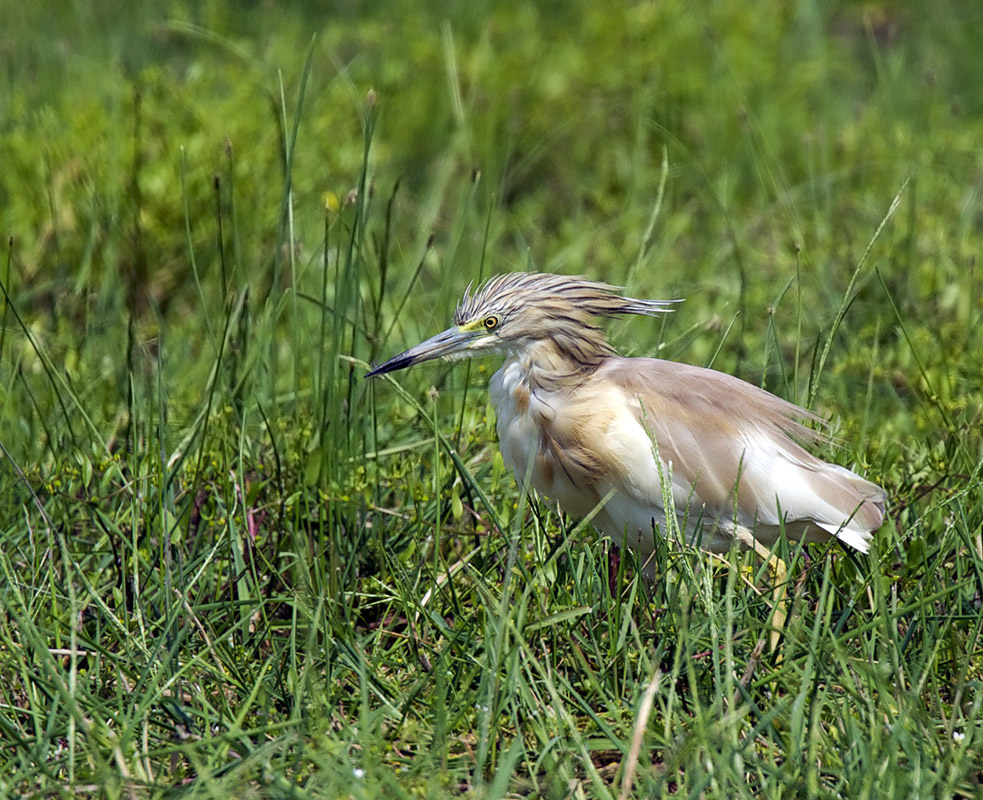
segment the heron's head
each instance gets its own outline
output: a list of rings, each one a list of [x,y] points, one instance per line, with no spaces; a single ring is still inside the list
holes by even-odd
[[[576,365],[588,368],[595,366],[612,351],[603,334],[593,323],[594,318],[628,314],[653,315],[671,310],[672,301],[639,300],[619,295],[615,287],[581,278],[541,273],[509,273],[492,278],[474,292],[467,291],[458,306],[454,318],[454,326],[376,367],[366,377],[397,371],[437,357],[460,358],[483,354],[497,354],[519,351],[536,342],[549,340]]]

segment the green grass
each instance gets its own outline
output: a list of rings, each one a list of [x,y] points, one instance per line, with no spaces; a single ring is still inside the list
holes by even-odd
[[[326,10],[315,4],[146,3],[5,4],[0,51],[0,796],[189,797],[977,797],[983,790],[983,500],[981,232],[983,17],[976,3],[683,3],[453,4],[415,9],[381,1]],[[514,268],[579,273],[627,286],[634,296],[687,299],[663,325],[637,318],[610,328],[621,351],[712,364],[830,417],[838,444],[824,453],[887,487],[891,514],[868,557],[835,547],[779,548],[788,563],[787,622],[772,650],[773,576],[751,554],[710,555],[669,545],[657,553],[655,582],[640,581],[629,553],[610,576],[609,543],[518,492],[498,453],[485,387],[494,362],[425,365],[391,380],[363,382],[365,365],[444,329],[467,282]]]

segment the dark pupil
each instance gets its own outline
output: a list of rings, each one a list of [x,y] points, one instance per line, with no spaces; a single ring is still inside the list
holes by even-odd
[[[485,319],[485,325],[487,328],[491,328],[495,327],[497,321],[494,317],[490,317]]]

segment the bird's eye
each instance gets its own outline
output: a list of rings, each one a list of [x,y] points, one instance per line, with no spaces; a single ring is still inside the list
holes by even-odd
[[[495,329],[500,323],[500,318],[494,315],[486,317],[483,321],[484,328],[490,331]]]

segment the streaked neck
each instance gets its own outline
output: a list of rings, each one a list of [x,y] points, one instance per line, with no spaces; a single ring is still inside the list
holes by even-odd
[[[561,388],[568,390],[581,385],[601,364],[607,354],[598,353],[587,362],[581,360],[553,339],[535,340],[521,348],[510,352],[506,364],[513,363],[519,366],[522,376],[522,381],[531,392],[540,389],[548,391],[555,391]]]

